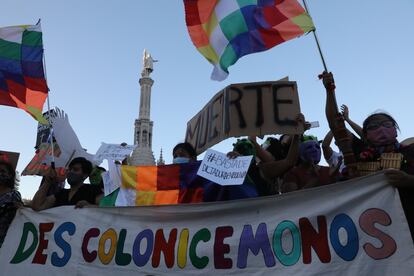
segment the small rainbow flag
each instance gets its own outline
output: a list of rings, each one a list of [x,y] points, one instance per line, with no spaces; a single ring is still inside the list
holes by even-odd
[[[258,196],[256,189],[252,183],[246,183],[242,185],[230,186],[221,186],[197,175],[197,171],[202,161],[184,164],[178,164],[158,166],[121,166],[122,189],[131,189],[136,190],[135,204],[127,204],[136,206],[151,205],[179,204],[186,203],[193,203],[217,201],[238,199]]]
[[[187,27],[191,38],[197,49],[215,67],[211,76],[212,80],[224,80],[228,75],[228,67],[234,64],[240,58],[245,55],[266,50],[315,29],[314,25],[310,17],[296,0],[184,0]]]
[[[0,105],[10,106],[23,109],[41,123],[46,124],[48,123],[42,115],[43,105],[47,97],[48,90],[44,74],[43,63],[43,54],[42,35],[40,23],[36,25],[29,25],[15,26],[0,28]]]

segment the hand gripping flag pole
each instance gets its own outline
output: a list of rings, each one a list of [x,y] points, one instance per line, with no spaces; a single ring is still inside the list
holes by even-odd
[[[339,112],[336,98],[335,93],[335,86],[332,78],[332,85],[327,91],[326,116],[331,130],[337,143],[340,150],[343,154],[344,158],[344,162],[347,167],[348,176],[353,177],[358,176],[357,165],[355,155],[352,148],[352,141],[349,137],[342,114]],[[329,73],[321,48],[316,32],[316,28],[314,28],[313,33],[322,62],[324,69],[324,73],[328,74]],[[304,7],[307,13],[310,15],[306,0],[303,0]],[[318,77],[322,78],[322,74]]]

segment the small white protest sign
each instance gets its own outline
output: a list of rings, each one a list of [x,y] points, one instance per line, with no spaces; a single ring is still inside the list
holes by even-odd
[[[106,196],[110,194],[118,188],[120,187],[122,182],[121,175],[120,165],[115,164],[112,160],[108,160],[108,171],[102,173],[102,177],[104,185],[104,195]]]
[[[98,161],[103,161],[104,159],[111,160],[117,160],[121,161],[127,156],[129,156],[136,146],[134,145],[126,145],[124,146],[120,144],[113,144],[101,143],[101,145],[95,155],[95,160]]]
[[[228,158],[226,154],[213,150],[209,149],[206,153],[197,173],[198,175],[203,177],[211,181],[224,186],[229,185],[239,185],[243,184],[245,178],[251,162],[253,156],[242,156],[232,159]]]

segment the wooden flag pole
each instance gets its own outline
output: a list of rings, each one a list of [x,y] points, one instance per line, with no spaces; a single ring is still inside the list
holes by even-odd
[[[45,78],[48,91],[47,100],[48,114],[49,114],[48,118],[49,126],[49,132],[50,140],[52,159],[51,166],[54,170],[55,166],[54,146],[53,139],[54,141],[53,134],[53,126],[51,122],[50,101],[49,97],[50,91],[47,79],[47,71],[46,67],[45,52],[43,47],[43,65]],[[41,23],[41,19],[39,19],[36,25]]]
[[[312,32],[314,36],[315,40],[318,50],[324,69],[324,72],[329,72],[327,67],[325,59],[323,54],[322,51],[319,40],[316,33],[316,27]],[[335,95],[332,93],[331,92],[328,96],[329,99],[326,101],[330,101],[333,102],[333,106],[331,106],[330,110],[326,110],[327,116],[329,119],[328,113],[335,113],[335,115],[339,113],[339,111]],[[303,0],[303,5],[304,3],[305,10],[308,14],[310,17],[310,13],[307,4],[306,0]],[[334,88],[333,86],[333,90],[334,92]],[[319,76],[320,78],[322,77],[320,76]]]
[[[324,71],[328,72],[328,69],[320,46],[319,40],[316,33],[316,27],[312,32],[314,36],[317,46],[322,62],[323,63]],[[306,0],[303,0],[304,5],[305,9],[309,16],[310,16],[310,13],[307,5]]]
[[[52,159],[51,166],[54,170],[55,166],[54,147],[54,144],[53,139],[54,141],[53,132],[53,127],[51,123],[50,116],[51,118],[50,107],[49,94],[50,93],[48,93],[47,99],[48,112],[49,116],[48,115],[49,128],[49,132],[51,148]],[[47,92],[50,92],[49,87]]]
[[[330,126],[332,129],[332,122],[330,122],[329,118],[336,117],[339,112],[335,94],[334,95],[335,86],[331,87],[332,92],[331,90],[332,93],[328,93],[327,97],[326,114]],[[324,70],[327,74],[329,72],[322,52],[318,37],[317,36],[316,31],[316,27],[312,32],[314,36],[317,46],[322,62],[324,69]],[[305,10],[308,14],[310,16],[309,10],[307,5],[306,0],[303,0],[303,5],[304,3]],[[329,101],[332,104],[328,104]],[[322,78],[321,75],[318,77]]]
[[[349,135],[345,125],[344,119],[338,108],[335,92],[335,87],[334,82],[332,77],[332,82],[331,87],[327,87],[327,94],[325,111],[329,126],[332,132],[340,150],[344,157],[344,162],[347,167],[348,175],[351,178],[358,176],[357,165],[355,155],[352,148],[352,141]],[[313,33],[325,72],[324,73],[328,74],[329,72],[324,58],[316,32],[314,28]],[[309,10],[306,1],[307,0],[303,0],[304,7],[309,16],[310,16]]]

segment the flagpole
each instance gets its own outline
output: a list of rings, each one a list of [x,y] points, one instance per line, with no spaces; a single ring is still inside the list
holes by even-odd
[[[317,46],[319,52],[323,65],[325,71],[328,72],[328,69],[325,61],[324,56],[322,52],[318,37],[317,36],[316,31],[316,27],[312,32],[314,36]],[[306,1],[307,0],[303,0],[304,5],[305,9],[309,16],[310,16],[310,11],[309,13],[308,7]]]
[[[49,95],[50,89],[48,88],[47,104],[48,108],[48,112],[49,116],[48,117],[49,127],[49,131],[51,138],[50,140],[51,148],[52,159],[51,166],[54,170],[55,167],[55,162],[54,151],[54,147],[53,138],[54,140],[53,133],[53,129],[50,118],[51,117],[50,108],[50,104]],[[46,69],[45,70],[46,72]]]
[[[322,62],[324,69],[325,72],[329,72],[325,61],[324,56],[322,52],[318,37],[317,38],[316,30],[316,26],[312,32],[314,36],[317,46]],[[333,100],[335,112],[338,113],[339,111],[336,99],[336,97],[334,97]],[[302,0],[305,8],[305,10],[310,17],[310,13],[307,4],[306,0]]]
[[[349,177],[354,177],[358,175],[357,165],[354,153],[352,147],[352,142],[347,134],[348,132],[345,126],[345,122],[342,116],[339,112],[335,94],[334,95],[335,87],[333,84],[333,89],[327,93],[326,114],[330,128],[333,133],[334,137],[338,144],[338,146],[344,157],[344,162],[347,167]],[[324,71],[328,73],[329,72],[322,52],[318,38],[316,34],[316,28],[312,31],[314,36],[321,59],[324,67]],[[310,14],[307,5],[306,0],[303,0],[304,8],[310,17]],[[329,109],[329,101],[333,105]]]
[[[51,166],[54,170],[55,166],[54,146],[53,139],[53,127],[51,121],[50,103],[50,99],[49,94],[50,96],[50,91],[47,79],[47,73],[45,55],[45,51],[43,47],[43,63],[45,78],[48,91],[47,98],[48,115],[49,131],[51,137],[50,141],[52,158]],[[35,25],[40,24],[41,20],[40,17],[38,21]]]

